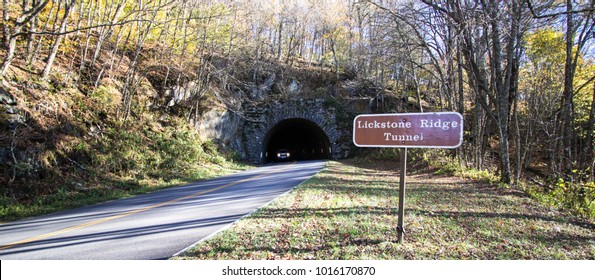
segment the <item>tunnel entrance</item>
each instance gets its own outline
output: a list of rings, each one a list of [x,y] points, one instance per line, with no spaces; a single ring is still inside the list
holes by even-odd
[[[326,159],[330,159],[330,155],[332,154],[330,142],[326,134],[318,125],[311,121],[299,118],[293,118],[284,120],[278,123],[268,132],[263,145],[263,156],[266,162],[270,162],[292,160],[303,160]],[[286,158],[282,153],[289,153],[289,157]]]

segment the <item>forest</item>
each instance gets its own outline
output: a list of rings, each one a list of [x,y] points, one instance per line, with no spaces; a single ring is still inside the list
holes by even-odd
[[[411,98],[419,111],[455,111],[465,116],[465,137],[463,146],[450,155],[460,168],[489,171],[496,174],[503,185],[524,188],[524,184],[532,184],[553,203],[589,216],[595,215],[595,1],[589,0],[441,0],[403,1],[365,0],[239,0],[2,0],[0,51],[1,105],[5,107],[0,114],[0,182],[3,205],[16,201],[32,203],[41,195],[89,190],[67,181],[69,176],[80,178],[110,174],[122,178],[153,178],[157,169],[174,168],[170,173],[197,171],[207,163],[221,164],[234,155],[216,152],[215,144],[203,139],[192,130],[207,108],[216,106],[235,111],[254,98],[247,89],[274,68],[325,73],[318,76],[330,80],[352,79],[380,88],[378,95],[364,96],[375,102],[383,102],[388,95]],[[193,82],[194,88],[184,98],[167,105],[172,90]],[[162,150],[154,152],[143,151],[141,141],[151,147]],[[56,186],[42,185],[43,180],[59,180]],[[320,89],[319,96],[331,99],[331,94]],[[382,109],[389,113],[397,109],[387,105]]]

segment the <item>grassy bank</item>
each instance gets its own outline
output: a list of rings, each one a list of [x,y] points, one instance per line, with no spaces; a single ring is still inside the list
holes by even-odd
[[[325,170],[290,193],[210,239],[190,250],[180,258],[187,259],[595,259],[595,226],[592,221],[580,220],[551,208],[542,206],[521,192],[471,180],[435,174],[429,170],[414,172],[408,175],[405,218],[405,244],[397,244],[396,225],[397,221],[398,169],[396,162],[388,161],[349,160],[338,162],[330,162]]]
[[[60,211],[133,196],[185,184],[192,182],[216,177],[247,169],[248,166],[232,163],[221,164],[223,165],[205,164],[203,170],[197,171],[184,177],[176,179],[162,178],[151,178],[139,179],[132,177],[99,176],[86,180],[77,180],[70,178],[62,185],[58,187],[58,191],[26,200],[18,200],[5,196],[0,198],[0,224],[6,222]]]
[[[230,152],[220,151],[213,142],[201,138],[199,134],[181,118],[173,117],[158,119],[152,114],[144,113],[143,119],[125,123],[109,119],[105,121],[106,127],[98,133],[84,125],[84,118],[71,117],[67,127],[59,127],[55,133],[42,134],[48,139],[41,143],[31,144],[44,127],[17,128],[24,156],[4,163],[0,179],[0,223],[131,196],[203,179],[213,178],[250,167],[237,161]]]

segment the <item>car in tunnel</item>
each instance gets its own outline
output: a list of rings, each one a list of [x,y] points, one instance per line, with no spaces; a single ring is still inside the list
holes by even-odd
[[[278,149],[276,155],[277,160],[287,160],[291,157],[291,153],[286,149]]]
[[[283,120],[279,122],[268,131],[262,142],[262,147],[259,151],[262,159],[262,163],[289,161],[316,160],[330,158],[330,143],[327,135],[317,124],[309,120],[297,118]]]

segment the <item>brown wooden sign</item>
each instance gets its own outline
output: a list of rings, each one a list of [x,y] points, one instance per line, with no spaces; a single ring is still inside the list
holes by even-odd
[[[359,115],[354,120],[353,129],[353,140],[355,145],[361,147],[389,147],[412,148],[457,148],[462,144],[463,134],[463,118],[459,113],[453,112],[441,112],[437,113],[414,113],[392,114],[381,114]]]

